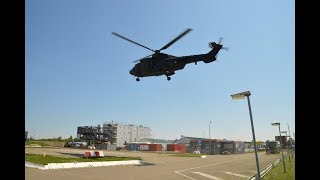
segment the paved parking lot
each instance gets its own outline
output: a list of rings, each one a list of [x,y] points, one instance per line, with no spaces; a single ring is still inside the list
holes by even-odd
[[[187,179],[198,180],[203,180],[242,179],[246,179],[256,173],[255,157],[254,153],[250,153],[234,155],[210,155],[206,158],[194,157],[175,157],[167,154],[135,151],[137,152],[113,151],[104,151],[104,155],[121,156],[137,156],[142,158],[146,165],[101,167],[48,170],[42,170],[26,167],[25,170],[25,176],[27,180],[57,180],[81,180],[92,179],[103,180],[108,179],[123,180],[121,179],[130,180],[181,180]],[[32,153],[41,154],[45,153],[49,155],[70,157],[75,156],[81,156],[85,150],[79,149],[55,148],[26,148],[26,153]],[[260,171],[270,163],[275,161],[281,154],[266,155],[263,151],[259,155]]]

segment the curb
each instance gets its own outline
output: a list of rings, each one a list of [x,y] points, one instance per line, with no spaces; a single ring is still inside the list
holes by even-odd
[[[144,162],[141,160],[130,160],[126,161],[111,161],[93,162],[84,162],[66,163],[49,163],[48,165],[44,165],[32,163],[27,161],[25,161],[25,165],[26,167],[37,168],[42,170],[53,169],[64,169],[75,168],[94,167],[110,166],[129,165],[142,165]]]

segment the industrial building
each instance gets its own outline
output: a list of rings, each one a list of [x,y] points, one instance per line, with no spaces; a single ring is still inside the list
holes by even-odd
[[[77,139],[81,141],[89,143],[88,144],[88,145],[97,144],[101,144],[105,142],[108,142],[108,138],[104,135],[102,129],[100,125],[96,126],[81,126],[77,128]]]
[[[121,147],[123,145],[127,143],[136,142],[142,139],[151,137],[151,130],[149,127],[145,127],[141,125],[125,124],[116,123],[112,121],[111,122],[103,124],[103,133],[108,139],[111,144],[116,144],[117,147]]]
[[[226,151],[227,151],[233,154],[238,154],[245,153],[245,147],[244,142],[240,141],[223,140],[221,143],[221,152]]]
[[[223,140],[213,139],[201,139],[195,140],[195,139],[190,141],[190,145],[188,149],[188,152],[192,152],[190,153],[197,151],[201,153],[202,154],[213,154],[211,155],[221,154],[221,141]]]
[[[209,154],[213,155],[222,154],[222,152],[227,151],[230,153],[235,154],[245,153],[245,148],[244,144],[246,143],[239,141],[224,140],[216,139],[203,139],[201,140],[192,140],[190,141],[190,145],[188,150],[192,152],[198,151],[199,152],[202,154]]]
[[[190,153],[194,152],[195,148],[196,147],[191,147],[190,145],[191,141],[195,142],[196,140],[197,142],[200,141],[206,140],[206,138],[190,137],[181,135],[181,138],[175,141],[174,143],[177,144],[184,144],[186,148],[186,152]]]
[[[88,145],[106,144],[107,143],[114,144],[117,146],[115,147],[120,147],[126,143],[135,142],[145,138],[150,138],[151,134],[151,129],[147,127],[141,125],[125,124],[121,124],[112,121],[108,123],[104,123],[102,127],[100,125],[96,126],[82,126],[78,127],[77,132],[77,138],[78,140],[88,142]]]
[[[281,136],[281,139],[280,136],[275,136],[275,141],[279,141],[282,145],[283,148],[286,149],[288,144],[287,143],[287,137],[285,136]]]

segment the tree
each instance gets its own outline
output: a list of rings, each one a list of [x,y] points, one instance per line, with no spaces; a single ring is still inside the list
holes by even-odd
[[[256,141],[256,146],[259,147],[261,146],[263,142],[261,141]],[[252,139],[251,144],[251,146],[254,147],[254,141]]]

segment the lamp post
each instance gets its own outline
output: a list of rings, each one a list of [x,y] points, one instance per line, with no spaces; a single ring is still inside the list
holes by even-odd
[[[259,162],[258,158],[256,142],[255,136],[254,127],[252,116],[250,101],[250,100],[249,96],[251,95],[250,91],[247,91],[243,92],[231,95],[232,99],[236,100],[239,99],[245,99],[243,98],[247,97],[249,110],[250,117],[251,123],[252,134],[254,143],[255,153],[256,162],[257,170],[257,176],[258,178],[256,179],[260,180],[261,179],[260,176]]]
[[[291,154],[292,157],[293,159],[293,156],[292,152],[293,154],[292,149],[292,140],[290,131],[289,124],[287,123],[289,134],[289,136],[290,148],[289,153],[290,151],[289,158]]]
[[[211,141],[210,130],[210,126],[212,122],[211,120],[209,123],[209,153],[211,156]]]
[[[284,173],[286,173],[286,167],[284,159],[283,150],[282,144],[281,141],[281,136],[280,123],[272,123],[272,126],[278,126],[279,128],[280,141],[280,145],[282,153],[282,157],[284,170]]]
[[[211,138],[210,135],[210,126],[212,122],[210,120],[209,125],[209,140]]]

